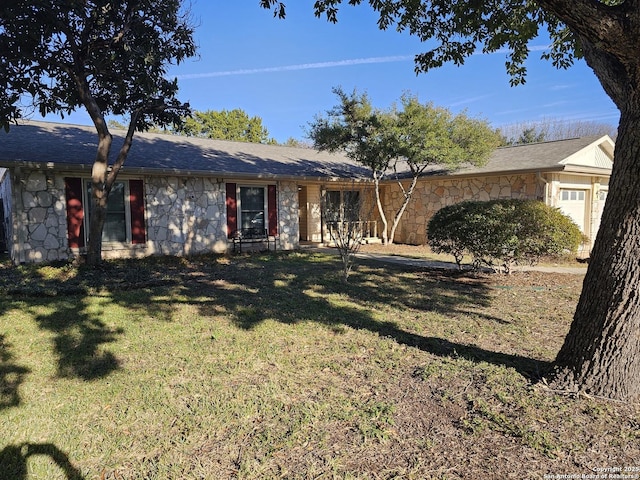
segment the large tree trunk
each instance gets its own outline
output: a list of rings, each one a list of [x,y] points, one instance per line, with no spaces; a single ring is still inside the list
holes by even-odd
[[[621,116],[607,201],[572,325],[563,345],[557,356],[553,383],[556,387],[623,400],[634,400],[640,398],[640,133],[640,59],[635,55],[626,55],[626,51],[622,46],[619,52],[606,52],[583,37],[585,58],[598,77],[605,90],[620,109]]]
[[[566,389],[623,400],[637,399],[640,394],[640,153],[640,120],[638,112],[622,114],[616,149],[613,172],[611,177],[609,194],[579,301],[569,333],[556,359],[554,386]]]

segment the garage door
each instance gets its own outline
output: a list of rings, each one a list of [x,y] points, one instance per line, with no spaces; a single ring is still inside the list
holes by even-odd
[[[585,233],[586,204],[587,192],[586,190],[567,189],[560,189],[560,201],[558,206],[564,214],[569,216],[580,228],[583,233]]]

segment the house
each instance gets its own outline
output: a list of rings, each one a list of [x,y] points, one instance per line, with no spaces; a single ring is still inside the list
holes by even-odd
[[[303,242],[328,242],[327,225],[322,213],[324,199],[339,202],[356,194],[365,207],[367,235],[376,238],[379,234],[368,170],[344,156],[310,149],[224,141],[139,132],[135,137],[129,156],[110,195],[103,239],[104,257],[133,257],[157,254],[182,255],[204,252],[224,252],[233,247],[233,235],[239,228],[256,227],[265,232],[279,250],[295,249]],[[0,197],[3,207],[3,226],[11,259],[16,263],[65,260],[82,254],[87,244],[91,168],[96,152],[97,135],[92,127],[31,121],[11,127],[10,133],[0,133]],[[421,180],[395,240],[408,243],[424,243],[428,218],[442,206],[467,199],[512,198],[538,198],[567,211],[590,237],[597,229],[613,159],[613,142],[607,137],[561,141],[498,149],[487,165],[450,172],[434,168]],[[390,178],[382,185],[383,206],[390,212],[403,197],[396,181]],[[124,132],[114,132],[113,155],[122,143]]]
[[[467,200],[486,200],[504,198],[536,199],[558,208],[571,217],[593,244],[599,225],[608,190],[608,184],[613,164],[614,144],[610,136],[604,135],[497,148],[483,167],[470,166],[451,173],[434,166],[419,180],[412,201],[409,205],[396,234],[395,240],[400,243],[421,244],[426,243],[426,225],[435,212],[444,206]],[[396,183],[387,183],[384,193],[385,203],[390,212],[396,211],[403,199],[402,191]]]

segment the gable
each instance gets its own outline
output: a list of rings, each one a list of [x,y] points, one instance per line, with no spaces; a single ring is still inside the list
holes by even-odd
[[[614,148],[613,141],[607,136],[599,139],[588,146],[583,148],[561,161],[560,164],[565,165],[569,165],[590,168],[598,168],[611,170],[613,166],[613,154]]]

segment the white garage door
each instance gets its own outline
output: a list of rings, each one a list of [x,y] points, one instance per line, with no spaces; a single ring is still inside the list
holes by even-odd
[[[586,206],[587,190],[561,189],[560,192],[560,199],[559,206],[562,212],[572,218],[575,223],[579,226],[581,230],[585,233]]]

